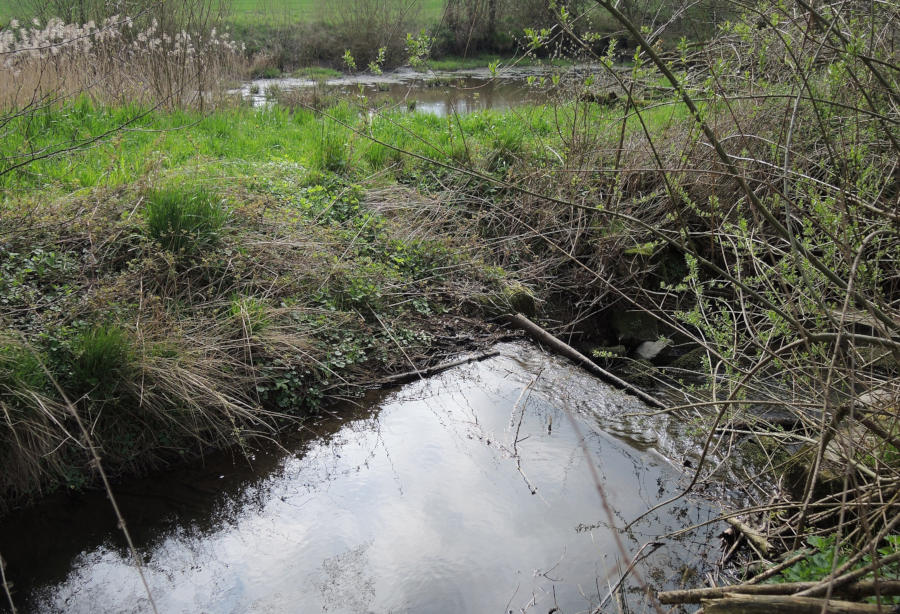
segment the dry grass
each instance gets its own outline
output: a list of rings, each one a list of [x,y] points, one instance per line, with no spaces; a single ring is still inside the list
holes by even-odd
[[[127,105],[202,106],[214,100],[225,77],[234,74],[241,62],[239,45],[207,23],[187,22],[179,29],[165,29],[155,18],[138,22],[128,17],[112,16],[98,24],[66,24],[58,19],[24,25],[14,22],[0,33],[0,107],[13,110],[30,109],[56,103],[84,93],[98,101]]]

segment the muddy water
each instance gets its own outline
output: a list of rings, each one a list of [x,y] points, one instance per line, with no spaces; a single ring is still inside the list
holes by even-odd
[[[639,424],[625,414],[646,409],[640,402],[606,386],[559,359],[526,345],[501,345],[499,357],[453,369],[440,376],[366,399],[363,405],[311,425],[281,452],[256,457],[250,462],[223,457],[207,459],[205,467],[170,473],[122,487],[116,492],[143,561],[143,569],[159,612],[366,612],[546,612],[557,606],[563,612],[590,612],[618,578],[624,559],[615,543],[585,453],[596,468],[619,527],[677,489],[682,475],[653,450],[662,443],[649,423]],[[6,559],[20,612],[149,612],[149,602],[104,497],[87,497],[77,501],[56,502],[5,521],[0,529],[0,550]],[[656,588],[691,585],[717,551],[716,526],[681,541],[669,540],[639,565],[640,574]],[[652,515],[621,537],[630,557],[644,542],[714,515],[704,502],[690,500]],[[646,602],[634,582],[627,582],[626,597],[636,611],[645,610]]]
[[[548,85],[552,75],[564,73],[566,81],[592,74],[603,75],[599,68],[591,65],[583,65],[560,69],[541,66],[503,68],[492,74],[487,68],[423,73],[408,69],[401,69],[379,75],[363,74],[330,79],[318,83],[309,79],[295,78],[262,79],[248,82],[238,91],[257,107],[271,102],[265,94],[273,88],[282,91],[319,89],[322,94],[336,95],[359,102],[371,108],[396,108],[445,116],[455,113],[466,113],[488,109],[503,110],[529,103],[542,103],[548,100]],[[532,85],[528,84],[529,77],[533,78]]]

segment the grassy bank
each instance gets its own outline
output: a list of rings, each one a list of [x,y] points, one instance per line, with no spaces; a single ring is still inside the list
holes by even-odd
[[[514,275],[491,263],[500,261],[525,271],[537,261],[515,257],[511,249],[527,248],[528,236],[498,247],[496,214],[444,200],[459,189],[491,194],[490,181],[513,180],[527,162],[559,167],[558,152],[566,150],[559,126],[589,119],[616,132],[615,108],[586,103],[473,114],[451,119],[400,111],[372,117],[364,110],[342,102],[320,114],[305,108],[227,106],[210,113],[99,105],[86,97],[14,119],[3,141],[7,165],[32,151],[54,151],[99,133],[113,135],[71,154],[37,159],[21,170],[0,169],[0,320],[5,328],[0,349],[0,397],[7,419],[0,449],[7,471],[0,486],[5,506],[60,488],[80,488],[94,481],[83,436],[74,431],[73,408],[86,423],[111,475],[127,475],[193,455],[209,447],[244,445],[287,420],[316,411],[327,400],[358,392],[381,372],[406,370],[437,359],[454,346],[455,331],[482,325],[454,323],[452,317],[489,316],[530,308],[533,298]],[[684,109],[664,104],[645,115],[658,131],[683,120]],[[451,168],[470,168],[476,174],[460,186]],[[635,135],[641,124],[630,120],[625,133]]]
[[[618,108],[589,103],[570,103],[560,106],[524,106],[508,112],[488,112],[441,118],[426,113],[388,112],[369,118],[367,109],[343,102],[319,112],[300,106],[285,106],[297,101],[290,92],[283,93],[283,104],[261,109],[236,106],[205,114],[192,111],[158,112],[135,106],[97,106],[86,98],[21,119],[6,133],[4,141],[8,164],[14,153],[59,148],[70,142],[109,132],[115,135],[71,156],[57,156],[33,161],[26,171],[0,174],[0,184],[8,195],[35,192],[65,192],[85,187],[114,187],[135,181],[154,171],[172,171],[190,163],[214,167],[219,165],[289,161],[310,169],[338,172],[357,180],[377,172],[407,180],[429,164],[409,154],[504,177],[518,162],[563,161],[556,156],[576,154],[564,150],[566,135],[560,132],[590,121],[609,139],[619,134],[621,112]],[[685,121],[685,106],[666,101],[645,110],[640,117],[650,130],[662,132]],[[626,138],[637,138],[642,130],[638,116],[630,116],[625,126]]]
[[[388,179],[392,175],[413,177],[418,171],[411,163],[308,112],[238,108],[204,115],[188,112],[151,112],[109,141],[75,154],[34,162],[26,171],[3,174],[0,222],[0,315],[4,330],[0,347],[0,401],[4,410],[2,498],[6,507],[57,488],[79,488],[94,482],[87,451],[70,411],[77,410],[111,475],[129,474],[195,455],[210,447],[253,445],[254,436],[270,435],[284,421],[317,411],[327,400],[358,393],[381,373],[410,370],[460,348],[456,333],[481,328],[455,318],[507,311],[513,279],[484,261],[484,250],[460,233],[449,236],[395,205],[414,206],[422,197]],[[46,111],[30,130],[14,131],[22,141],[6,140],[6,148],[41,147],[78,134],[113,127],[142,110],[95,106],[85,100]],[[446,146],[447,124],[416,116],[395,119]],[[365,117],[342,105],[330,111],[362,130]],[[401,131],[386,120],[371,131]]]
[[[495,67],[499,69],[510,66],[526,67],[531,66],[552,66],[562,68],[572,66],[576,61],[564,58],[544,59],[526,56],[517,56],[483,53],[467,57],[463,56],[448,55],[426,61],[425,66],[421,67],[422,70],[449,71]]]

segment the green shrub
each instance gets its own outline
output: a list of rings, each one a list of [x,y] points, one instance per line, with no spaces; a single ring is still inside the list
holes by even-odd
[[[278,67],[274,66],[267,66],[254,71],[252,72],[252,78],[257,79],[272,79],[281,77],[282,71]]]
[[[344,311],[349,310],[356,310],[366,314],[384,309],[385,287],[386,283],[395,276],[389,267],[381,263],[373,261],[365,256],[351,266],[339,265],[332,271],[331,283],[323,302],[326,307]]]
[[[204,188],[176,187],[167,187],[147,193],[144,215],[147,224],[149,236],[166,249],[174,253],[195,253],[218,242],[220,232],[228,220],[228,212],[222,200]]]

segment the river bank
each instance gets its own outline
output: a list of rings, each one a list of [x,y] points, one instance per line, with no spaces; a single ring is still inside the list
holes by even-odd
[[[3,447],[7,460],[3,489],[8,504],[35,498],[48,489],[79,489],[95,481],[83,434],[73,433],[72,406],[84,417],[112,475],[127,475],[217,446],[243,445],[250,435],[267,433],[283,414],[301,415],[379,376],[437,362],[492,330],[479,322],[518,311],[533,313],[546,295],[508,263],[498,266],[496,250],[483,242],[491,228],[465,207],[449,207],[444,201],[453,167],[476,163],[485,179],[506,177],[519,161],[559,148],[550,120],[562,112],[575,118],[582,107],[519,106],[505,112],[481,112],[443,120],[426,113],[394,112],[370,117],[366,107],[340,102],[322,116],[303,108],[226,108],[207,115],[100,106],[84,100],[47,112],[44,132],[20,131],[21,146],[48,147],[77,133],[129,124],[114,140],[71,157],[36,160],[26,171],[4,174],[2,315],[7,328],[2,353],[3,381],[12,423]],[[589,105],[598,121],[613,108]],[[672,111],[657,111],[661,126]],[[71,425],[54,433],[54,423]]]
[[[245,445],[254,436],[268,437],[281,421],[316,412],[326,400],[359,393],[380,376],[439,362],[446,354],[475,346],[492,328],[479,323],[488,311],[499,312],[516,291],[513,278],[485,262],[478,246],[443,235],[389,210],[394,199],[414,203],[414,192],[359,174],[369,187],[325,169],[349,161],[350,151],[336,134],[321,142],[313,115],[309,125],[285,111],[233,111],[209,117],[155,114],[114,146],[92,149],[77,167],[56,159],[8,180],[2,207],[4,336],[1,362],[7,427],[3,440],[5,508],[57,489],[79,489],[96,483],[83,433],[74,432],[73,407],[91,428],[91,438],[111,475],[129,475],[223,446]],[[115,122],[121,110],[97,108],[84,104],[57,111],[59,121]],[[285,161],[277,142],[306,152],[305,163]],[[191,125],[187,130],[152,131],[160,123]],[[196,158],[199,140],[206,139],[207,160]],[[240,134],[259,156],[254,161]]]
[[[625,184],[647,180],[639,160],[649,152],[637,145],[645,129],[668,138],[688,121],[685,106],[671,99],[618,122],[622,107],[586,101],[531,105],[438,118],[427,112],[371,111],[370,104],[342,101],[320,113],[304,107],[226,108],[205,115],[100,106],[83,100],[48,114],[44,133],[21,133],[30,146],[46,147],[70,135],[137,120],[112,143],[89,149],[74,157],[34,161],[26,173],[4,174],[4,315],[11,326],[3,351],[6,388],[26,418],[7,440],[6,453],[17,456],[15,440],[40,445],[8,466],[22,468],[6,475],[13,500],[26,500],[50,488],[80,488],[93,482],[84,453],[66,449],[79,438],[38,437],[55,418],[65,423],[68,410],[40,368],[43,363],[89,416],[110,417],[121,404],[130,426],[114,420],[102,446],[113,474],[128,475],[211,446],[243,444],[248,435],[269,430],[278,412],[303,413],[385,374],[436,362],[490,331],[478,322],[518,311],[543,315],[551,329],[642,386],[675,393],[675,405],[705,400],[705,393],[682,395],[680,385],[707,387],[696,375],[710,368],[711,353],[692,328],[646,306],[643,290],[691,277],[691,261],[657,239],[644,244],[619,232],[601,208],[586,212],[569,199],[580,186],[533,184],[528,190],[544,190],[559,203],[541,204],[514,188],[537,160],[562,162],[554,172],[564,176],[588,150],[570,141],[559,126],[588,122],[608,129],[595,137],[630,144],[633,170],[621,177]],[[559,240],[565,240],[595,271],[617,266],[618,290],[559,254]],[[163,403],[201,412],[192,444]],[[761,401],[778,402],[783,390],[774,386]],[[176,369],[191,386],[166,379]],[[180,207],[194,207],[190,219],[178,216]],[[589,229],[589,242],[578,241],[579,228]],[[584,68],[571,73],[567,82],[584,78]],[[578,324],[555,328],[552,319]],[[646,205],[639,216],[657,215]],[[152,424],[153,437],[139,432]],[[29,390],[40,394],[35,408]]]

